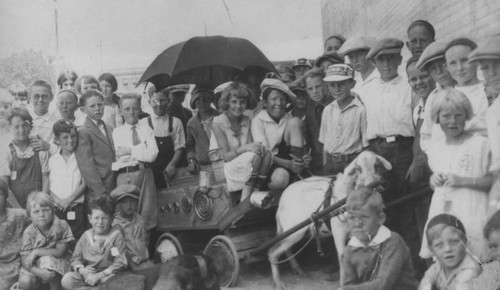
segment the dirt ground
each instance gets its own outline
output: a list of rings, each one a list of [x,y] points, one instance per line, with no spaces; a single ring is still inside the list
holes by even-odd
[[[333,262],[332,254],[327,254],[327,257],[322,258],[316,251],[316,246],[309,246],[305,251],[298,256],[298,262],[306,274],[305,278],[294,274],[288,263],[282,263],[279,267],[282,280],[287,288],[291,290],[308,289],[337,289],[340,283],[326,280],[330,274],[326,273],[331,266]],[[269,290],[274,289],[270,265],[268,261],[266,260],[246,265],[243,262],[241,265],[239,278],[235,286],[231,288],[222,288],[227,290],[248,289],[258,289]]]

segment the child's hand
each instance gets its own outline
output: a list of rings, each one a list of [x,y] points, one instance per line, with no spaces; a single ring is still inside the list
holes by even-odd
[[[95,274],[96,272],[96,270],[92,267],[89,266],[85,267],[79,268],[78,273],[82,275],[85,279],[88,275],[92,274]]]
[[[174,166],[170,164],[169,163],[164,171],[166,173],[166,177],[169,179],[173,178],[175,176],[176,170],[175,166]]]
[[[123,156],[131,155],[131,148],[129,147],[118,147],[115,153],[116,157],[119,158]]]
[[[27,265],[31,266],[33,265],[35,260],[38,256],[38,253],[36,249],[32,251],[31,251],[29,255],[26,257],[26,261]]]
[[[90,274],[85,278],[85,282],[91,286],[95,286],[99,281],[101,278],[99,274],[93,273],[94,274]]]
[[[56,201],[58,209],[62,212],[66,212],[70,207],[72,201],[70,199],[66,198],[64,199],[60,199],[57,203]]]
[[[432,188],[440,187],[444,185],[445,181],[445,178],[443,174],[439,173],[433,173],[430,179],[430,184]]]
[[[53,271],[46,269],[40,269],[38,273],[38,275],[42,280],[43,282],[47,282],[55,278],[56,277],[56,273]]]
[[[49,151],[50,147],[50,144],[37,135],[35,138],[30,138],[30,146],[36,151]]]
[[[454,174],[448,174],[444,177],[445,181],[444,184],[445,186],[454,187],[460,187],[462,186],[461,179],[460,177]]]

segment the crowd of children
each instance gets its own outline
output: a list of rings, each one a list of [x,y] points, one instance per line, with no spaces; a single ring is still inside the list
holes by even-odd
[[[405,74],[401,73],[403,41],[395,38],[383,38],[331,36],[325,43],[325,53],[313,62],[301,58],[291,67],[280,65],[277,73],[261,79],[259,87],[242,79],[223,84],[214,90],[197,85],[191,92],[190,110],[181,106],[189,88],[183,85],[170,87],[160,91],[149,89],[147,105],[135,94],[117,95],[118,82],[112,74],[106,73],[96,78],[87,74],[78,78],[75,72],[63,72],[57,80],[58,91],[54,98],[51,84],[42,80],[34,80],[26,90],[10,88],[17,102],[2,107],[11,139],[0,152],[0,290],[9,289],[16,282],[20,289],[38,289],[44,285],[51,289],[77,289],[99,285],[125,269],[140,271],[154,266],[150,259],[148,247],[158,223],[158,191],[167,187],[180,166],[195,174],[210,163],[209,149],[219,148],[229,192],[241,192],[241,201],[257,190],[281,190],[296,179],[312,175],[333,175],[343,171],[363,150],[371,150],[387,159],[394,169],[382,172],[389,185],[382,195],[366,188],[351,193],[347,200],[347,221],[350,239],[341,264],[341,289],[498,289],[500,285],[500,183],[499,93],[500,89],[500,36],[495,35],[477,44],[469,38],[458,38],[448,42],[436,41],[434,27],[426,21],[417,20],[408,27],[408,48],[413,56],[404,64]],[[419,194],[409,202],[385,209],[384,205],[423,190],[432,190],[433,196]],[[482,78],[478,77],[478,66],[482,71]]]

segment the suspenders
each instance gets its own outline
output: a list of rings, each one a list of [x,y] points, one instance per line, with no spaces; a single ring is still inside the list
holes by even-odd
[[[169,125],[168,131],[170,135],[171,133],[172,135],[173,129],[173,118],[170,114],[168,117]],[[151,116],[147,116],[149,117],[147,118],[149,126],[154,130],[154,126],[153,125]]]

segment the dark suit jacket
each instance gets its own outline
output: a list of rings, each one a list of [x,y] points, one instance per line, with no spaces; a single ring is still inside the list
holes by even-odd
[[[83,125],[78,130],[78,145],[75,154],[81,174],[89,189],[91,196],[94,197],[101,194],[110,193],[116,186],[116,180],[114,172],[111,170],[111,166],[115,159],[114,146],[112,138],[112,128],[104,123],[107,134],[106,137],[88,116]]]

